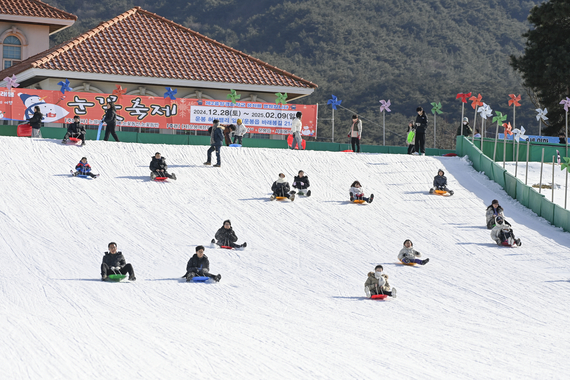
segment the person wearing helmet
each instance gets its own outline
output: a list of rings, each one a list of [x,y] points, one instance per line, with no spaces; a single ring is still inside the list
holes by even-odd
[[[235,145],[237,141],[238,144],[242,144],[242,140],[245,135],[248,131],[246,126],[242,123],[242,119],[237,119],[236,129],[234,133],[233,142]]]
[[[424,265],[429,262],[429,258],[422,260],[418,258],[422,256],[420,252],[413,249],[413,244],[411,240],[408,239],[403,242],[404,247],[399,251],[398,258],[402,263],[407,264],[415,263],[417,264]]]
[[[461,135],[462,126],[463,128],[463,136],[467,137],[471,135],[472,135],[473,132],[471,126],[469,125],[469,121],[467,117],[464,117],[461,126],[460,124],[457,130],[456,135],[457,136]]]
[[[376,265],[374,272],[369,272],[367,278],[365,282],[365,292],[366,296],[370,298],[373,295],[384,294],[396,299],[396,288],[391,288],[388,282],[388,275],[384,274],[382,265]]]
[[[495,219],[495,226],[491,231],[491,238],[495,241],[497,245],[514,246],[518,246],[522,245],[521,240],[516,238],[510,224],[501,216],[497,216]]]
[[[495,199],[496,200],[493,200],[491,205],[487,207],[486,212],[486,221],[487,229],[492,229],[495,225],[495,218],[499,216],[503,218],[504,220],[504,213],[503,208],[499,205],[499,201]]]
[[[430,190],[430,193],[434,193],[435,190],[442,190],[447,191],[450,195],[450,196],[454,194],[454,192],[453,191],[448,189],[447,186],[447,179],[444,174],[445,174],[443,170],[439,168],[438,173],[438,175],[434,177],[433,186]]]

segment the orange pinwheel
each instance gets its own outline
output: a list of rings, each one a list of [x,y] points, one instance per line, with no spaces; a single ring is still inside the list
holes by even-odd
[[[504,124],[502,125],[505,129],[505,135],[512,135],[512,127],[510,122],[506,123],[502,123]]]
[[[480,94],[479,93],[477,97],[473,96],[468,99],[472,101],[471,107],[472,106],[473,109],[475,109],[478,107],[483,106],[484,103],[482,101],[482,95]]]
[[[457,94],[456,99],[461,99],[463,103],[467,103],[467,99],[470,95],[471,97],[471,92],[467,93],[461,93]]]
[[[123,90],[122,86],[118,85],[116,85],[117,88],[111,92],[111,93],[117,97],[117,99],[121,99],[122,97],[122,95],[126,94],[127,90],[125,87]]]
[[[509,94],[510,99],[511,98],[508,102],[509,107],[510,106],[514,104],[514,106],[519,106],[521,105],[518,101],[522,100],[521,99],[521,95],[516,96],[513,94]]]

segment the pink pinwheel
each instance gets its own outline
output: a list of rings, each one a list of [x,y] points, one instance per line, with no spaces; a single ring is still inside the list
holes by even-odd
[[[12,87],[13,88],[19,87],[19,83],[17,83],[17,80],[15,75],[12,75],[12,77],[5,77],[4,80],[6,83],[9,92],[10,91]]]
[[[385,112],[391,112],[390,108],[391,104],[390,100],[387,101],[383,100],[378,101],[381,103],[380,110],[381,114],[382,112],[383,120],[383,145],[385,145]]]
[[[383,111],[391,112],[390,108],[391,104],[390,100],[387,101],[383,100],[378,101],[381,103],[380,110],[380,112],[385,112]]]
[[[467,93],[461,93],[457,94],[456,99],[461,99],[462,103],[467,103],[467,98],[471,96],[471,92]]]
[[[566,97],[566,99],[565,100],[561,100],[559,104],[563,104],[564,106],[565,111],[568,112],[568,108],[570,105],[570,98]]]
[[[518,101],[522,100],[521,99],[521,95],[516,96],[513,94],[509,94],[510,100],[508,101],[508,105],[510,106],[514,104],[514,106],[519,106],[521,105]]]
[[[125,94],[127,90],[126,88],[122,88],[122,86],[118,85],[116,85],[116,89],[112,91],[112,94],[116,96],[118,98],[116,99],[121,99],[123,94]]]

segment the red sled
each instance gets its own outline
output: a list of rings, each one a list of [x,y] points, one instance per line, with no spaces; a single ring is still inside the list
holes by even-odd
[[[163,182],[167,180],[169,178],[167,177],[156,177],[155,176],[154,181],[161,182]]]
[[[230,246],[225,246],[221,245],[220,248],[227,249],[229,249],[230,250],[234,248]]]
[[[32,133],[32,128],[30,124],[22,124],[17,126],[17,136],[20,137],[31,137]]]
[[[387,295],[383,294],[379,294],[375,295],[372,295],[370,298],[372,299],[383,300],[387,298]]]
[[[292,148],[293,140],[294,139],[293,135],[289,135],[287,139],[287,141],[289,148]],[[302,149],[304,150],[306,147],[306,141],[304,140],[302,140]],[[297,144],[295,149],[299,149],[299,144]]]
[[[455,153],[446,153],[448,154],[444,154],[441,156],[446,157],[454,157],[459,156]]]

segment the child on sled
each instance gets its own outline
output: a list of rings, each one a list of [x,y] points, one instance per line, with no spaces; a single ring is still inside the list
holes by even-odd
[[[373,294],[374,295],[384,294],[393,298],[396,298],[396,288],[391,288],[388,282],[388,275],[384,274],[382,265],[377,265],[374,272],[369,272],[367,279],[365,283],[365,290],[366,296],[370,298]]]
[[[402,263],[407,264],[415,263],[417,264],[424,265],[429,262],[429,258],[423,260],[419,259],[421,253],[413,249],[413,244],[411,240],[408,239],[403,242],[404,247],[399,251],[398,258]]]
[[[354,181],[351,186],[350,191],[350,201],[352,202],[355,200],[362,200],[368,203],[372,203],[372,202],[374,198],[374,194],[371,194],[368,198],[364,196],[364,192],[361,185],[359,181]]]

